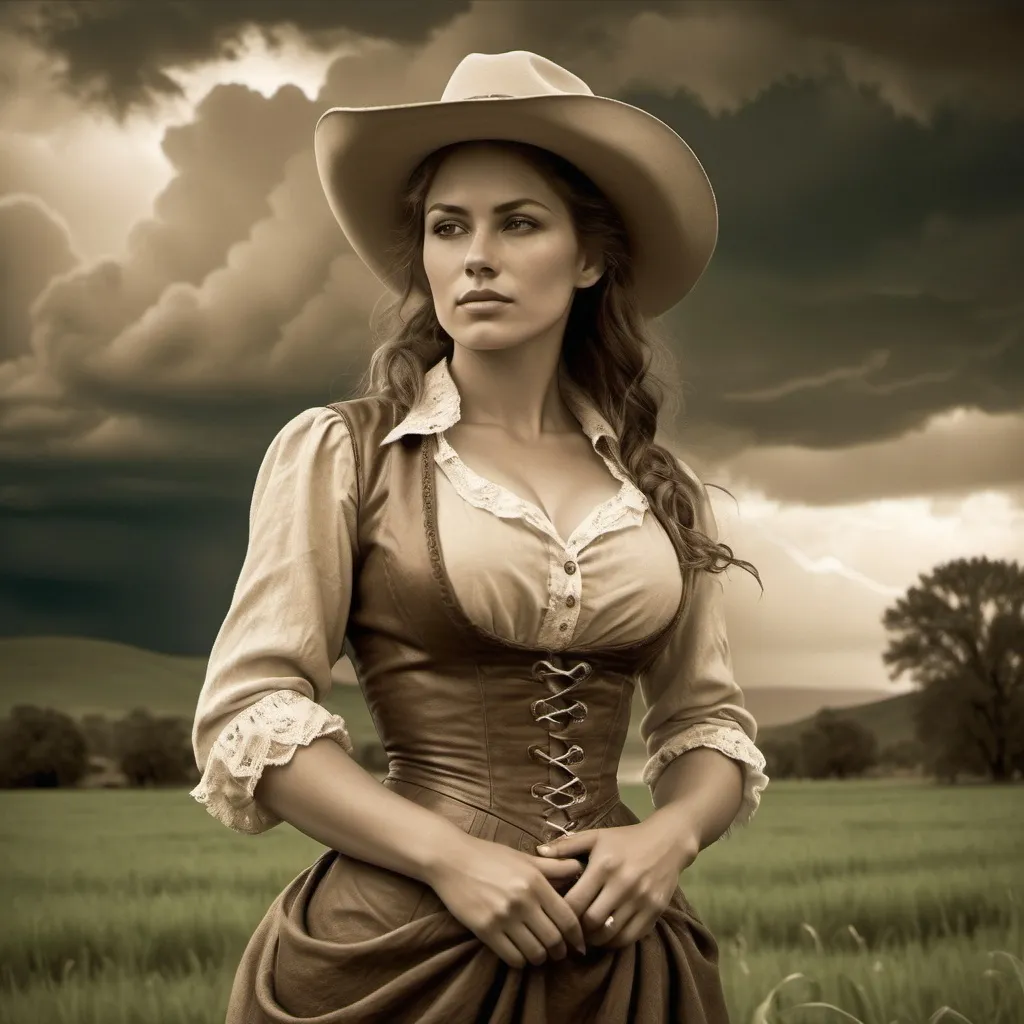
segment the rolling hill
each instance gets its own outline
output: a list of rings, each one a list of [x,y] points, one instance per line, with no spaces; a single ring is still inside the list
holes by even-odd
[[[147,708],[153,713],[178,715],[192,719],[205,674],[206,658],[167,655],[111,641],[74,637],[0,637],[0,714],[7,714],[11,707],[22,702],[56,708],[77,718],[93,711],[117,717],[136,708]],[[841,708],[873,731],[883,746],[912,735],[911,715],[915,694],[888,696],[884,691],[748,686],[745,691],[747,705],[759,723],[758,740],[793,738],[821,707]],[[348,659],[335,665],[335,683],[325,703],[334,712],[344,717],[357,744],[377,737]],[[644,709],[638,688],[633,699],[632,725],[624,759],[635,760],[645,755],[636,730]]]

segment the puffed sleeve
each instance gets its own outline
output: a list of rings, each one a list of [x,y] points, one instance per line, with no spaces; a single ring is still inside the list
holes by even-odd
[[[327,735],[351,755],[354,748],[344,720],[321,706],[331,684],[331,667],[340,657],[348,620],[354,559],[358,494],[352,443],[345,419],[332,409],[312,406],[286,423],[272,441],[258,471],[251,502],[247,550],[229,608],[212,647],[192,729],[194,756],[203,777],[190,794],[223,824],[240,833],[258,834],[282,821],[254,800],[253,792],[265,766],[288,763],[297,747]]]
[[[747,825],[760,804],[760,795],[770,779],[764,774],[765,757],[755,744],[757,723],[745,706],[742,690],[734,678],[725,620],[722,575],[700,571],[694,581],[694,591],[669,643],[639,682],[646,710],[638,729],[649,756],[641,777],[652,793],[662,772],[675,757],[696,747],[712,747],[740,763],[744,772],[743,803],[723,837],[731,836],[736,825]],[[700,497],[696,516],[697,528],[717,542],[718,527],[706,489],[686,463],[681,463],[684,470],[698,483]]]

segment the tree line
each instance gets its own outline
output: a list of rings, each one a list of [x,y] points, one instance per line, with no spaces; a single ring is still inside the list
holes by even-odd
[[[95,713],[75,718],[59,710],[24,704],[14,707],[6,719],[0,720],[0,788],[172,787],[196,784],[200,779],[191,742],[192,720],[181,716],[155,715],[146,709],[136,709],[118,719]],[[387,772],[386,756],[378,741],[358,745],[355,759],[370,772]]]
[[[831,709],[821,710],[795,740],[760,742],[769,778],[850,778],[887,771],[911,770],[943,782],[955,782],[961,775],[1005,783],[1024,777],[1024,573],[1017,562],[978,557],[947,562],[924,574],[884,613],[882,621],[890,637],[882,658],[893,680],[906,673],[916,685],[912,739],[880,749],[875,734],[847,714]],[[0,788],[47,788],[98,785],[141,787],[194,785],[199,778],[191,743],[191,720],[178,716],[158,716],[140,708],[116,719],[93,713],[78,720],[58,710],[21,703],[0,721]],[[387,758],[378,740],[358,744],[354,757],[368,772],[387,773]]]

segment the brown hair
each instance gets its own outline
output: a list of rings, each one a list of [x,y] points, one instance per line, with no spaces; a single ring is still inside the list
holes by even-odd
[[[562,361],[570,378],[589,396],[618,437],[622,464],[668,532],[682,564],[688,569],[722,573],[731,563],[744,568],[761,583],[756,567],[735,557],[729,545],[716,543],[695,528],[695,510],[701,494],[670,452],[654,440],[665,384],[649,369],[653,356],[667,354],[663,343],[639,311],[632,283],[632,268],[627,231],[614,205],[577,166],[549,151],[525,143],[487,140],[487,144],[512,148],[542,174],[568,206],[580,242],[603,252],[606,270],[593,287],[576,290],[563,338]],[[402,200],[402,220],[397,242],[392,248],[398,295],[384,307],[381,321],[374,330],[374,351],[359,386],[359,394],[379,396],[403,417],[423,394],[425,372],[441,358],[451,356],[455,344],[438,322],[432,300],[425,298],[405,321],[400,314],[415,289],[430,296],[422,261],[425,200],[432,181],[443,160],[457,148],[473,143],[457,143],[432,152],[411,174]]]

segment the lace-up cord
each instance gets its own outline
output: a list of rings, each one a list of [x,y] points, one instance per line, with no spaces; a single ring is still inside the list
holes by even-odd
[[[587,662],[579,662],[570,669],[560,669],[545,659],[533,664],[533,676],[541,681],[551,682],[559,677],[568,681],[568,685],[547,697],[537,699],[531,703],[531,714],[538,723],[550,725],[549,736],[568,742],[563,730],[569,723],[582,721],[587,715],[587,704],[576,698],[569,706],[559,707],[556,701],[565,698],[588,678],[593,669]],[[547,827],[567,836],[577,828],[577,822],[567,820],[563,825],[551,820],[550,815],[557,811],[567,812],[567,808],[584,800],[587,794],[586,785],[575,773],[570,766],[582,763],[585,759],[585,752],[579,744],[572,742],[561,756],[553,757],[536,745],[530,746],[529,755],[550,765],[556,765],[570,776],[561,786],[552,786],[546,783],[536,783],[530,788],[533,798],[543,799],[548,805],[544,812]]]

